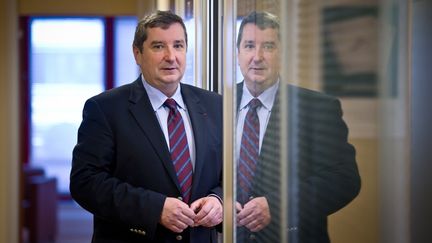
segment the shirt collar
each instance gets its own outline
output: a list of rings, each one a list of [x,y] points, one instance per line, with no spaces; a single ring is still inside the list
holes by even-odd
[[[172,97],[168,97],[159,90],[156,88],[152,86],[144,79],[143,75],[141,75],[142,81],[145,89],[147,93],[154,111],[155,111],[161,108],[166,100],[166,99],[171,98],[175,100],[178,106],[184,110],[186,110],[186,107],[183,100],[181,93],[181,85],[179,84],[175,92]]]
[[[268,110],[270,112],[273,106],[275,97],[278,89],[279,84],[279,80],[278,78],[277,82],[268,88],[257,97],[261,102],[262,103],[262,107]],[[239,108],[240,108],[240,110],[244,109],[254,97],[252,95],[248,89],[245,82],[243,82],[243,92]]]

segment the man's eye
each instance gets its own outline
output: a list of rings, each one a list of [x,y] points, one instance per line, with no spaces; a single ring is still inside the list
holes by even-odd
[[[153,47],[152,48],[156,50],[160,50],[163,49],[164,46],[162,45],[153,45]]]
[[[176,49],[184,49],[184,45],[182,44],[175,44],[174,47]]]
[[[252,49],[256,46],[249,44],[248,44],[243,47],[246,49]]]
[[[262,47],[266,50],[272,50],[276,47],[272,44],[267,44]]]

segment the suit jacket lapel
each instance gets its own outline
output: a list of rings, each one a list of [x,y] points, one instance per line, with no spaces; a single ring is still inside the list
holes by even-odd
[[[130,104],[130,111],[145,134],[148,138],[154,149],[158,155],[169,174],[174,183],[177,187],[180,192],[180,188],[175,171],[171,161],[170,153],[167,146],[164,135],[161,129],[158,121],[148,96],[143,86],[141,77],[132,84],[131,93],[129,98]]]
[[[183,99],[187,107],[188,112],[191,122],[193,132],[195,148],[195,165],[193,178],[192,191],[192,198],[194,198],[194,194],[199,183],[199,178],[201,178],[201,173],[204,163],[205,152],[208,145],[206,141],[207,133],[207,115],[205,107],[200,103],[200,99],[196,96],[188,86],[182,84],[181,88],[182,94]]]
[[[254,181],[255,186],[257,195],[266,195],[270,193],[268,192],[278,191],[278,185],[279,177],[276,175],[279,171],[280,145],[280,101],[279,95],[280,93],[278,89],[276,95],[267,126],[264,135],[258,162],[257,174]],[[275,183],[268,185],[269,175],[270,171],[274,177],[273,179]]]
[[[294,161],[297,149],[297,144],[291,144],[296,140],[294,139],[296,133],[298,133],[298,126],[300,117],[298,111],[299,101],[301,98],[298,94],[299,89],[292,85],[288,85],[283,88],[286,88],[288,106],[287,114],[289,120],[287,124],[280,124],[281,118],[281,97],[280,93],[281,85],[276,95],[274,103],[263,141],[260,156],[259,165],[261,169],[259,170],[270,170],[269,166],[275,166],[268,162],[269,158],[275,159],[274,163],[279,164],[280,154],[281,149],[285,149],[280,147],[281,126],[288,126],[287,129],[288,149],[289,161]],[[296,168],[291,168],[294,163],[289,163],[291,172]],[[260,163],[265,159],[266,163]]]

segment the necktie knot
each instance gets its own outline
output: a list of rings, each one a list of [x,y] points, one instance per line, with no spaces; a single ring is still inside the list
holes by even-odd
[[[260,105],[261,107],[261,101],[257,98],[253,98],[249,103],[249,108],[253,110],[256,110]]]
[[[168,107],[169,109],[174,111],[177,110],[177,104],[175,100],[171,98],[169,98],[164,102],[164,106]]]

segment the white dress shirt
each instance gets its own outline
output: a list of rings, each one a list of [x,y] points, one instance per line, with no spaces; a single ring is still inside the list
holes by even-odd
[[[180,84],[172,97],[168,97],[159,90],[150,85],[147,81],[145,81],[143,76],[141,75],[143,82],[144,87],[149,97],[152,106],[164,135],[168,148],[170,148],[169,139],[168,128],[167,121],[169,113],[169,108],[164,106],[165,99],[171,98],[175,100],[178,105],[178,109],[182,117],[184,123],[188,144],[191,160],[193,168],[195,167],[195,151],[194,138],[190,118],[188,114],[187,108],[183,100],[181,93],[181,88]]]
[[[257,108],[257,113],[260,124],[259,145],[259,150],[260,152],[264,136],[269,120],[274,103],[275,97],[278,89],[279,81],[277,81],[274,85],[268,88],[256,98],[258,98],[262,104],[261,106]],[[238,161],[240,154],[241,141],[243,132],[243,128],[246,115],[249,109],[248,105],[250,101],[254,98],[246,86],[245,82],[243,82],[243,91],[240,103],[239,108],[236,127],[236,157]]]

